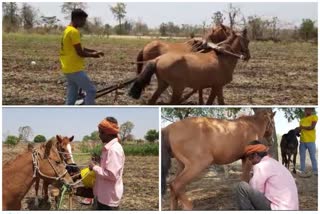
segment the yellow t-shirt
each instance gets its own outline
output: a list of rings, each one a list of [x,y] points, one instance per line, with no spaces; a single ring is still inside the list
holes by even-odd
[[[63,33],[61,40],[60,60],[63,73],[67,74],[70,73],[78,72],[79,71],[84,70],[84,58],[78,55],[74,46],[75,45],[80,43],[80,34],[79,30],[72,26],[67,26]]]
[[[316,132],[315,128],[312,130],[306,130],[302,129],[301,132],[300,141],[306,143],[311,142],[315,142],[316,138]],[[302,118],[300,122],[300,126],[311,126],[312,124],[312,122],[317,122],[318,118],[317,115],[310,115],[310,116]]]

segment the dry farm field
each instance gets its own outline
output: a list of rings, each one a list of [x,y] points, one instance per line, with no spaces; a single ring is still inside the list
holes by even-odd
[[[224,88],[225,103],[229,105],[314,105],[318,104],[317,95],[318,80],[317,69],[317,45],[303,42],[282,42],[276,43],[271,42],[251,42],[249,46],[252,58],[248,63],[239,62],[234,72],[233,81]],[[3,33],[3,105],[60,105],[64,103],[66,88],[66,84],[63,76],[60,71],[59,57],[60,35],[7,34]],[[103,51],[106,55],[101,59],[86,59],[88,74],[95,84],[98,90],[134,77],[136,68],[135,62],[138,52],[152,39],[126,38],[110,38],[94,36],[83,36],[83,46]],[[146,89],[140,100],[134,100],[128,96],[128,88],[119,89],[115,98],[115,92],[97,99],[97,104],[104,105],[145,105],[157,86],[156,77]],[[169,101],[171,90],[167,90],[159,100],[159,104],[163,104]],[[197,104],[198,97],[196,93],[185,104]],[[205,98],[210,94],[208,88],[205,92]],[[172,42],[181,42],[185,40],[172,40]],[[30,64],[33,60],[37,64]]]

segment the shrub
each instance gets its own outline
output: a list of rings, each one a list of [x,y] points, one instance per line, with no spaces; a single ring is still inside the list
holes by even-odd
[[[16,146],[14,145],[18,144],[19,140],[19,138],[15,136],[9,135],[5,141],[4,140],[4,144],[11,145],[12,146]]]
[[[36,143],[40,143],[45,142],[47,141],[45,137],[46,136],[41,135],[37,135],[34,139],[33,141]]]

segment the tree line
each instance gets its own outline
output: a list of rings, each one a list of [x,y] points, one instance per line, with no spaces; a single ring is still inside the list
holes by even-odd
[[[108,23],[104,24],[100,17],[93,17],[88,20],[83,32],[89,34],[95,34],[108,36],[113,34],[120,35],[132,35],[141,36],[145,35],[156,36],[172,36],[189,37],[202,36],[211,26],[219,24],[224,24],[233,28],[240,28],[247,27],[250,39],[263,41],[272,40],[276,42],[282,40],[317,40],[317,28],[315,20],[307,19],[301,20],[300,26],[284,26],[285,24],[280,21],[278,17],[264,18],[257,15],[246,17],[242,14],[240,8],[235,7],[229,2],[228,8],[225,12],[217,11],[213,12],[210,21],[204,20],[201,24],[195,25],[186,24],[178,25],[173,22],[162,22],[158,28],[150,28],[143,20],[139,19],[135,21],[127,17],[127,9],[125,3],[117,3],[113,6],[109,6],[109,9],[117,23],[116,25],[112,26]],[[27,3],[22,3],[21,9],[16,2],[3,2],[3,32],[14,32],[22,30],[41,33],[60,33],[64,27],[56,16],[46,16],[40,15],[40,11]],[[61,4],[61,12],[66,20],[70,20],[71,11],[76,8],[87,9],[87,3],[81,2],[66,2]]]
[[[145,135],[143,139],[136,139],[134,135],[132,135],[132,131],[134,128],[134,123],[130,121],[128,121],[120,125],[120,129],[119,134],[121,143],[125,144],[126,142],[130,142],[143,143],[146,141],[152,143],[158,143],[159,141],[159,133],[157,130],[153,129],[148,130]],[[14,146],[21,142],[21,143],[26,142],[26,143],[30,143],[30,139],[33,138],[32,142],[35,143],[42,143],[47,141],[46,137],[41,134],[37,134],[33,139],[34,133],[30,126],[23,126],[18,128],[18,136],[12,135],[5,136],[4,139],[3,143],[9,146]],[[83,137],[82,142],[94,141],[98,141],[100,140],[98,131],[93,131],[92,133]]]

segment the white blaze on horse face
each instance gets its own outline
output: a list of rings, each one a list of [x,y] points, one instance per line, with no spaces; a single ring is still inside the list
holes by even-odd
[[[73,159],[72,150],[71,144],[69,144],[71,143],[67,144],[67,150],[71,159],[72,163],[75,163]]]

